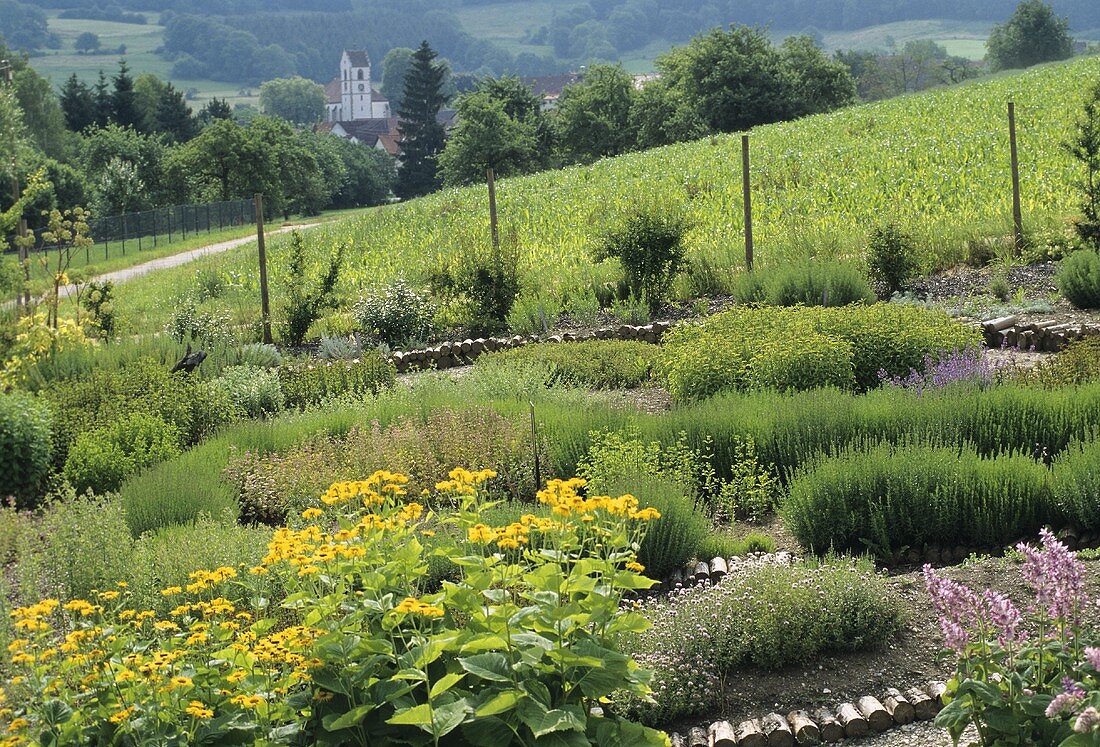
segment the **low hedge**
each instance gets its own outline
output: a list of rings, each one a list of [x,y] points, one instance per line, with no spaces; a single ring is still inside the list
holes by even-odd
[[[283,365],[278,370],[279,381],[287,408],[302,408],[318,404],[324,400],[345,397],[362,398],[394,385],[396,372],[394,366],[376,350],[363,351],[359,358],[348,360],[315,361]]]
[[[70,448],[63,470],[64,475],[79,494],[89,490],[98,494],[118,490],[126,478],[148,467],[179,455],[180,451],[180,432],[175,426],[154,415],[137,412],[121,418],[108,426],[80,433]]]
[[[902,376],[924,367],[926,358],[942,352],[959,350],[978,342],[978,333],[956,322],[944,312],[889,304],[854,305],[837,308],[805,307],[755,307],[737,308],[718,314],[698,324],[680,325],[666,335],[658,368],[674,398],[681,401],[705,398],[723,390],[767,389],[796,390],[833,385],[865,391],[877,386],[883,375]],[[770,373],[780,371],[788,375],[761,375],[760,368]],[[851,357],[850,368],[844,365],[848,349]],[[807,357],[814,364],[804,371]]]
[[[0,500],[13,496],[19,505],[25,507],[33,506],[40,494],[50,468],[52,448],[50,411],[45,403],[26,394],[16,393],[0,394]]]
[[[782,511],[785,525],[805,548],[817,553],[832,551],[872,552],[884,560],[903,550],[928,546],[1001,547],[1037,532],[1042,526],[1059,520],[1054,506],[1050,473],[1042,463],[1020,454],[985,458],[966,448],[949,448],[918,444],[901,446],[885,444],[864,449],[854,449],[820,460],[800,471],[790,485]]]
[[[1100,529],[1100,441],[1071,445],[1055,462],[1053,469],[1054,485],[1054,497],[1058,507],[1069,523],[1082,530],[1093,531]]]
[[[800,304],[808,306],[842,306],[855,303],[869,303],[875,301],[876,297],[865,274],[853,265],[831,261],[809,260],[797,263],[790,263],[758,269],[740,274],[733,283],[732,296],[740,304],[763,303],[775,306],[792,306]]]
[[[540,343],[498,352],[479,358],[476,365],[486,368],[509,364],[528,366],[544,370],[546,383],[551,386],[558,383],[596,388],[636,388],[651,380],[654,366],[660,353],[656,346],[642,342],[614,340],[593,340],[573,343]]]

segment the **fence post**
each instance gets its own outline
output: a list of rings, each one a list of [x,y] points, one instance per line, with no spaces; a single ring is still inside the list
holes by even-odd
[[[157,210],[155,207],[152,212],[153,226],[153,232],[154,250],[157,246]]]
[[[135,213],[138,220],[137,235],[138,242],[138,246],[139,254],[142,250],[142,235],[143,231],[142,224],[141,213]]]
[[[1011,173],[1013,193],[1013,205],[1014,239],[1016,252],[1022,251],[1024,243],[1018,158],[1014,101],[1009,101],[1008,106],[1008,112],[1010,143],[1010,151]]]
[[[187,237],[186,224],[186,206],[180,206],[181,214],[181,223],[182,237],[185,242]]]
[[[256,219],[260,277],[261,305],[263,343],[272,344],[269,308],[268,284],[266,262],[266,251],[263,224],[263,217],[262,194],[256,193],[255,198],[255,215]]]
[[[121,216],[122,234],[122,252],[123,256],[125,256],[127,232],[126,221],[126,215],[124,212]]]
[[[747,271],[751,271],[753,267],[753,242],[750,173],[749,140],[749,135],[743,135],[741,140],[742,146],[742,167],[745,234],[745,258]]]
[[[21,243],[18,252],[25,283],[29,284],[30,276],[30,271],[29,248]],[[31,299],[29,285],[26,284],[22,293],[18,295],[18,304],[25,310],[29,310]],[[20,219],[18,226],[18,234],[21,238],[25,238],[27,233],[27,224],[25,219]]]
[[[499,252],[499,237],[497,219],[497,211],[494,172],[492,168],[488,168],[486,172],[488,189],[491,234],[494,253]]]

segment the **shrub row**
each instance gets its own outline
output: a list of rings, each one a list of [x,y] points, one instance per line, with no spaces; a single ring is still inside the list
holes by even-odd
[[[49,409],[44,403],[24,394],[18,393],[0,394],[0,501],[8,497],[14,497],[20,505],[27,505],[35,501],[42,489],[50,467],[52,447],[51,436],[51,417]]]
[[[718,707],[725,677],[749,665],[769,670],[807,661],[821,652],[862,650],[885,642],[900,628],[901,616],[896,598],[868,564],[830,559],[822,563],[807,561],[788,566],[765,566],[732,574],[714,587],[702,587],[676,594],[666,600],[654,599],[645,602],[641,612],[653,623],[651,628],[632,637],[628,646],[638,664],[653,671],[654,704],[632,699],[623,699],[616,705],[646,723],[663,724]]]
[[[800,390],[823,386],[835,386],[865,391],[878,385],[882,374],[901,377],[921,368],[928,356],[947,351],[959,350],[978,341],[977,333],[955,322],[944,312],[887,304],[868,305],[853,305],[840,308],[802,307],[736,308],[713,316],[700,323],[676,327],[665,335],[660,370],[674,398],[680,401],[700,399],[725,390]]]
[[[765,303],[774,306],[843,306],[851,304],[872,302],[877,299],[865,275],[856,267],[850,264],[822,261],[808,260],[800,263],[787,263],[743,273],[735,279],[732,290],[733,299],[742,304]]]
[[[381,389],[394,385],[396,372],[393,365],[376,351],[364,351],[360,358],[349,360],[315,361],[303,364],[284,365],[277,370],[286,406],[294,408],[302,408],[317,404],[327,399],[346,396],[357,398],[375,394]]]
[[[641,342],[616,340],[590,340],[565,344],[553,343],[541,343],[499,352],[478,359],[477,366],[499,369],[500,364],[513,363],[545,371],[544,378],[547,385],[563,384],[599,388],[634,388],[647,383],[651,378],[654,366],[660,351],[653,345]]]

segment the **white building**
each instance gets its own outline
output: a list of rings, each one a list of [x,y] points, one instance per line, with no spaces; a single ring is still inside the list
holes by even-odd
[[[368,53],[364,50],[344,50],[341,57],[340,68],[340,75],[326,86],[327,109],[326,121],[334,123],[379,119],[387,119],[391,117],[389,102],[371,87],[371,65]]]

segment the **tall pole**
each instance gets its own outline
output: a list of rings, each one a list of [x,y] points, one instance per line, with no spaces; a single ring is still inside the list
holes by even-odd
[[[486,172],[489,198],[490,224],[492,241],[494,252],[499,252],[499,234],[498,230],[494,172],[492,168],[488,168]]]
[[[1013,193],[1013,206],[1014,236],[1016,251],[1019,252],[1023,250],[1024,244],[1018,157],[1015,114],[1014,102],[1009,101],[1008,106],[1008,112],[1010,144],[1011,173]]]
[[[263,342],[271,345],[272,339],[270,321],[268,283],[266,263],[266,252],[263,217],[262,194],[257,193],[254,198],[259,260],[261,304]]]
[[[17,204],[22,196],[16,153],[15,142],[13,136],[11,154],[11,171],[13,204]],[[25,282],[29,284],[29,271],[28,248],[24,245],[23,241],[19,241],[17,247],[19,262],[22,268]],[[13,67],[8,60],[0,60],[0,65],[5,83],[10,87],[13,83]],[[21,307],[29,307],[30,301],[29,285],[27,285],[22,293],[17,295],[17,305]],[[21,218],[18,223],[17,235],[19,239],[23,239],[27,232],[27,224],[25,219]]]
[[[749,135],[743,135],[741,140],[742,150],[743,194],[745,234],[745,253],[746,269],[751,271],[753,266],[753,248],[750,173],[749,142]]]

